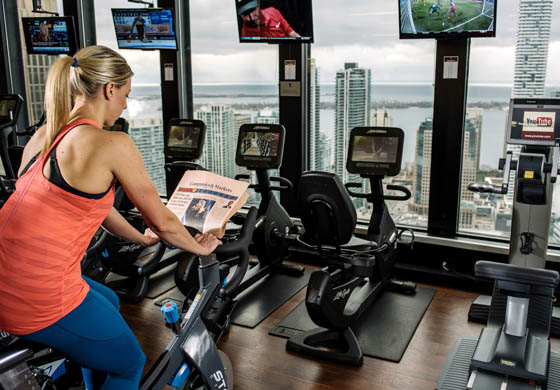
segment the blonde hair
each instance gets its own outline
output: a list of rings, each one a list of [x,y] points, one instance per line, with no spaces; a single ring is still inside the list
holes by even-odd
[[[94,97],[103,85],[112,81],[118,88],[122,87],[133,74],[131,68],[122,56],[110,48],[103,46],[91,46],[80,50],[72,57],[67,56],[57,60],[49,70],[46,84],[45,99],[45,106],[47,125],[45,143],[43,147],[43,152],[47,151],[58,134],[67,123],[72,107],[72,98],[78,95],[82,95],[88,98]]]

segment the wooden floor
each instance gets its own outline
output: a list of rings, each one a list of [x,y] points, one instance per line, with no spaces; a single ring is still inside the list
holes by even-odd
[[[363,366],[355,368],[323,361],[314,361],[286,351],[284,339],[268,335],[269,331],[305,298],[305,288],[254,329],[249,329],[232,325],[230,332],[219,342],[219,348],[228,354],[233,364],[236,390],[277,390],[298,389],[330,390],[399,389],[430,390],[434,389],[441,370],[454,343],[461,336],[478,336],[482,325],[467,321],[467,314],[471,301],[477,294],[440,286],[421,284],[438,290],[400,363],[396,363],[365,357]],[[146,370],[150,367],[171,338],[171,331],[165,327],[159,308],[154,305],[154,300],[145,299],[138,304],[121,304],[121,311],[138,338],[147,356]],[[560,342],[554,338],[552,345],[553,350],[560,351]]]

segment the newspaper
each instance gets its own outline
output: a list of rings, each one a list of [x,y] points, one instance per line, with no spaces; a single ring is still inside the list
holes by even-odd
[[[206,171],[198,170],[186,171],[168,202],[167,206],[181,221],[185,225],[193,228],[203,233],[211,232],[220,238],[224,235],[227,222],[245,203],[248,197],[247,190],[249,183],[228,178]]]

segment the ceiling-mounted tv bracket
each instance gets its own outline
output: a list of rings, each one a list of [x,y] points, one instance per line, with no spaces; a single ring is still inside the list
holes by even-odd
[[[153,2],[146,1],[142,0],[128,0],[128,2],[134,3],[145,4],[143,5],[148,5],[149,8],[154,8],[154,6]]]

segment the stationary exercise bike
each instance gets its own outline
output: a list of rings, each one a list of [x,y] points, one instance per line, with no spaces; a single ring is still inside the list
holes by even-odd
[[[169,388],[178,389],[228,390],[233,388],[233,376],[231,363],[226,355],[217,349],[216,343],[223,331],[236,304],[235,299],[241,281],[248,267],[249,260],[248,249],[255,224],[257,212],[256,208],[250,208],[237,240],[221,246],[210,256],[198,257],[200,283],[201,287],[189,309],[184,315],[179,313],[174,303],[167,303],[162,307],[162,311],[174,334],[166,348],[142,380],[139,390],[160,390]],[[75,388],[75,377],[69,380],[70,373],[65,374],[63,369],[72,363],[56,352],[34,343],[24,342],[6,334],[1,334],[0,342],[0,390],[55,390]],[[220,276],[220,266],[215,254],[224,256],[235,255],[239,257],[238,265],[233,275],[226,283]],[[80,372],[75,364],[69,371],[73,373]]]
[[[559,281],[558,272],[543,269],[548,243],[553,184],[557,179],[560,147],[560,127],[557,120],[560,114],[560,99],[511,99],[507,129],[507,143],[523,146],[516,161],[510,151],[499,163],[504,173],[502,186],[498,186],[487,183],[473,183],[468,188],[473,191],[507,195],[510,183],[510,171],[515,172],[515,185],[510,244],[509,264],[500,264],[478,261],[475,266],[475,276],[495,280],[492,298],[478,297],[469,310],[469,318],[488,323],[478,339],[462,338],[456,344],[438,382],[438,390],[466,389],[501,389],[560,389],[560,355],[550,351],[549,334],[558,333],[558,319],[554,318],[553,298]]]
[[[277,273],[297,277],[301,277],[304,273],[304,267],[282,264],[288,253],[289,242],[287,238],[287,233],[293,233],[295,227],[290,217],[274,195],[273,191],[284,191],[291,190],[293,186],[290,181],[282,177],[269,177],[268,170],[280,168],[282,162],[285,134],[284,126],[273,124],[243,124],[240,129],[238,139],[236,158],[237,165],[256,171],[257,183],[248,186],[261,195],[261,201],[258,208],[257,221],[253,236],[253,243],[258,261],[251,262],[245,277],[238,288],[240,292],[244,291],[269,275]],[[197,290],[198,282],[198,277],[195,271],[196,264],[186,258],[178,263],[175,280],[178,288],[188,299],[192,299]],[[226,231],[225,240],[234,239],[239,232],[234,226]],[[238,260],[234,257],[219,259],[222,264],[234,266]],[[237,180],[250,180],[250,175],[246,174],[236,175]],[[174,162],[172,167],[190,167],[184,163]],[[278,182],[278,186],[271,185],[271,181]],[[242,217],[235,220],[242,221]]]
[[[132,243],[114,236],[101,229],[92,240],[82,262],[82,273],[92,279],[108,286],[124,301],[135,303],[139,302],[148,293],[150,282],[150,276],[177,261],[181,251],[167,248],[162,242],[148,247]],[[146,230],[146,226],[141,214],[134,210],[135,206],[127,197],[121,185],[117,182],[116,186],[114,206],[128,222],[140,231]],[[128,122],[123,118],[119,118],[109,130],[128,133]]]
[[[416,285],[410,282],[398,282],[391,279],[395,261],[397,242],[401,234],[396,228],[385,203],[385,199],[406,200],[411,194],[405,187],[389,185],[387,189],[405,192],[402,196],[384,195],[382,181],[383,177],[397,175],[400,171],[404,134],[402,130],[396,128],[364,127],[351,130],[347,162],[348,171],[369,179],[372,192],[368,194],[350,193],[372,202],[374,207],[366,241],[351,240],[356,226],[357,214],[349,194],[337,174],[322,172],[305,172],[301,177],[298,188],[298,201],[301,219],[307,235],[303,237],[304,245],[316,249],[327,264],[327,268],[312,273],[307,290],[305,303],[309,316],[319,328],[293,336],[288,341],[286,346],[288,350],[352,365],[362,365],[363,357],[359,343],[351,327],[386,287],[409,294],[414,293]],[[350,188],[360,186],[351,183]]]

